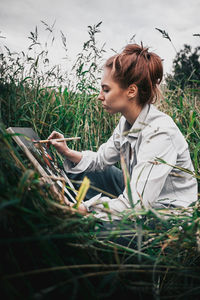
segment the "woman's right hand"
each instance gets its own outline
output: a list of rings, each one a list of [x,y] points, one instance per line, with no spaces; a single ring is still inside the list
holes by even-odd
[[[58,142],[54,140],[57,139],[64,138],[64,135],[56,131],[53,131],[48,138],[49,142],[49,144],[53,145],[60,154],[67,156],[67,154],[68,154],[70,150],[67,145],[65,141],[61,142]]]

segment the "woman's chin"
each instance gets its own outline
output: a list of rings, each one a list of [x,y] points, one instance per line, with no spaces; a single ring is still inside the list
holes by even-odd
[[[114,114],[117,113],[110,108],[106,106],[103,106],[104,111],[105,110],[110,114]]]

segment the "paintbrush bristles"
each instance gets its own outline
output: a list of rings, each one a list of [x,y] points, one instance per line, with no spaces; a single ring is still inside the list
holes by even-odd
[[[79,137],[73,137],[69,138],[65,138],[53,139],[48,140],[50,139],[45,140],[41,140],[33,141],[33,143],[49,143],[51,141],[61,142],[66,141],[77,140],[81,138]]]

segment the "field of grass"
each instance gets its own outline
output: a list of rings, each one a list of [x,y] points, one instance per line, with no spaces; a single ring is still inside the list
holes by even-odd
[[[50,193],[49,184],[41,182],[38,174],[4,129],[11,126],[32,127],[42,138],[46,138],[52,130],[58,130],[66,136],[81,136],[81,141],[69,145],[76,150],[87,149],[96,150],[111,134],[120,116],[111,116],[103,111],[97,99],[101,60],[104,48],[98,48],[95,40],[100,24],[89,28],[89,39],[83,46],[83,51],[77,55],[77,60],[73,68],[75,82],[70,81],[67,73],[62,73],[59,67],[49,67],[48,62],[48,53],[42,50],[37,54],[38,30],[31,34],[32,48],[25,53],[14,54],[7,48],[0,53],[0,201],[1,292],[3,299],[110,299],[134,296],[138,299],[197,299],[200,292],[200,211],[199,201],[187,209],[136,211],[132,209],[120,223],[111,223],[106,226],[98,221],[91,215],[86,217],[77,212],[72,213]],[[194,175],[200,183],[200,95],[197,87],[180,89],[177,82],[177,90],[171,90],[163,86],[163,99],[156,105],[163,111],[169,114],[179,127],[189,144],[195,171]],[[66,48],[65,38],[62,34],[63,44]]]

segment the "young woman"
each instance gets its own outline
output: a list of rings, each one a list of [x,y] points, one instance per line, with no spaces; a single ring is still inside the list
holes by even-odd
[[[87,151],[79,152],[69,149],[65,142],[56,142],[51,139],[64,137],[59,133],[54,131],[49,137],[50,142],[66,159],[64,164],[66,172],[73,178],[80,179],[86,175],[91,179],[92,184],[116,196],[114,199],[100,194],[93,198],[94,190],[88,193],[89,200],[80,206],[81,210],[96,212],[96,216],[102,219],[107,219],[107,215],[103,210],[103,202],[107,202],[114,218],[118,218],[117,214],[122,212],[131,207],[125,187],[121,170],[113,166],[123,156],[131,178],[131,187],[133,203],[138,207],[150,208],[177,207],[186,207],[197,200],[197,183],[194,177],[172,166],[176,166],[194,171],[186,141],[178,128],[170,117],[156,109],[152,103],[160,96],[159,88],[163,75],[162,61],[159,56],[136,44],[128,44],[121,53],[109,58],[105,64],[101,85],[101,90],[98,98],[101,102],[104,109],[111,114],[121,113],[122,117],[109,140],[101,146],[97,152]],[[166,164],[156,162],[156,158],[160,158],[167,162]]]

